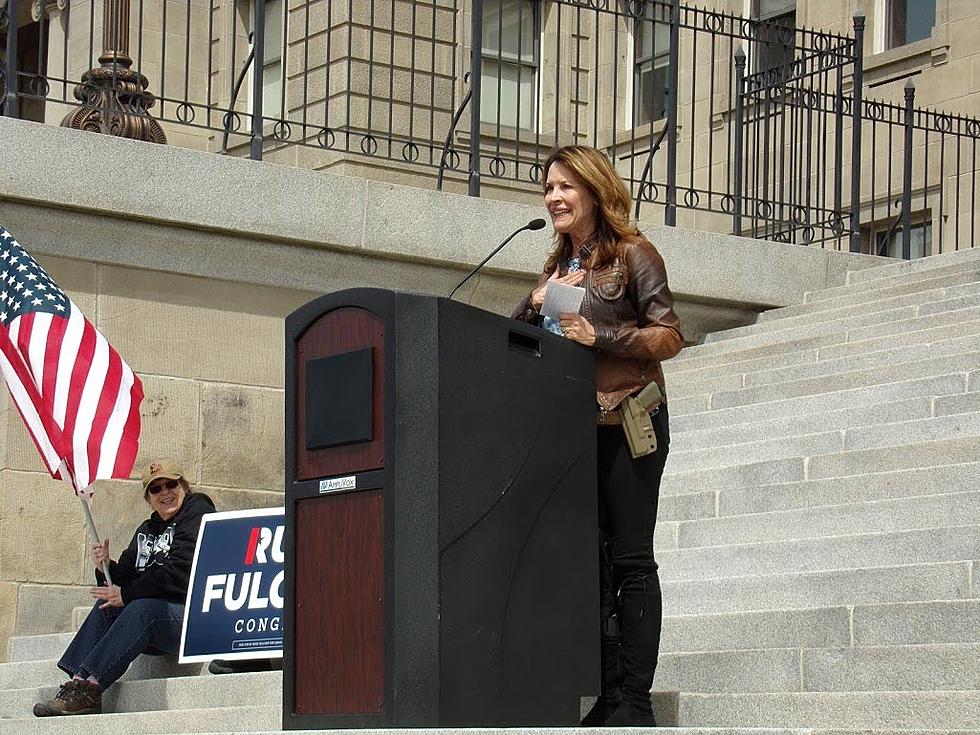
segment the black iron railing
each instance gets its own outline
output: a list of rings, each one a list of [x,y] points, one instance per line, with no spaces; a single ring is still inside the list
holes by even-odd
[[[302,4],[283,0],[39,0],[8,0],[0,18],[9,17],[0,74],[3,114],[158,140],[180,134],[180,143],[263,159],[301,145],[310,166],[326,166],[337,159],[379,160],[479,194],[490,183],[517,189],[540,186],[542,162],[555,145],[585,143],[606,151],[632,189],[639,214],[677,224],[679,210],[695,225],[773,240],[911,257],[975,243],[979,121],[916,108],[911,86],[904,105],[863,99],[863,16],[856,16],[851,37],[686,6],[675,0],[319,0]]]

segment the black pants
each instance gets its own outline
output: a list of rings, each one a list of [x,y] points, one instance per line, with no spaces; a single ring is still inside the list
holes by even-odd
[[[660,483],[669,449],[668,413],[665,405],[652,417],[659,448],[655,453],[636,459],[631,457],[622,426],[597,427],[600,560],[600,598],[603,621],[603,696],[612,699],[618,697],[617,684],[621,685],[621,697],[632,706],[650,712],[650,692],[659,650],[662,620],[662,596],[653,549],[653,539],[657,515]]]

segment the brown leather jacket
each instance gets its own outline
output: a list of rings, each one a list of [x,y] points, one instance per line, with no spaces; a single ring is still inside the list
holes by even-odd
[[[580,312],[596,329],[596,376],[597,402],[603,411],[613,411],[625,397],[638,391],[652,381],[657,382],[666,397],[664,378],[660,363],[678,354],[683,344],[680,322],[674,310],[663,259],[653,245],[642,236],[622,242],[622,253],[612,264],[587,273],[584,284],[586,292]],[[530,293],[513,313],[515,319],[537,324],[539,313],[530,306]],[[535,288],[539,287],[552,274],[542,273]]]

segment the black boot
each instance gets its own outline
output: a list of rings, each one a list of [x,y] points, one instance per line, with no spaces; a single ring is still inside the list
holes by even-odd
[[[605,727],[657,727],[649,702],[646,707],[636,706],[624,700],[620,704],[618,708],[609,715],[605,722]]]
[[[662,600],[658,574],[631,574],[621,585],[619,597],[621,616],[623,660],[622,703],[608,717],[606,724],[612,726],[655,726],[650,694],[659,651],[662,617]]]
[[[601,686],[600,695],[595,704],[581,722],[583,727],[596,727],[603,726],[608,718],[622,702],[622,685],[623,677],[622,654],[621,619],[617,597],[614,592],[612,553],[609,541],[600,527],[599,552],[599,585],[601,628]]]
[[[594,705],[581,722],[582,727],[599,727],[605,725],[609,717],[622,703],[622,645],[617,614],[613,613],[603,621],[603,630],[601,640],[601,692]]]

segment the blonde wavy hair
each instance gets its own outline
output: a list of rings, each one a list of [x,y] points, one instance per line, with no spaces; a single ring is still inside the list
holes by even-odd
[[[612,263],[621,250],[623,241],[640,235],[639,230],[631,221],[631,197],[626,185],[613,167],[606,155],[594,148],[583,146],[564,146],[551,153],[543,166],[543,177],[546,182],[551,165],[561,163],[585,188],[595,201],[597,226],[593,238],[594,246],[588,262],[588,268],[598,268]],[[570,236],[555,232],[555,246],[549,254],[544,267],[545,272],[552,272],[571,255],[572,245]]]

